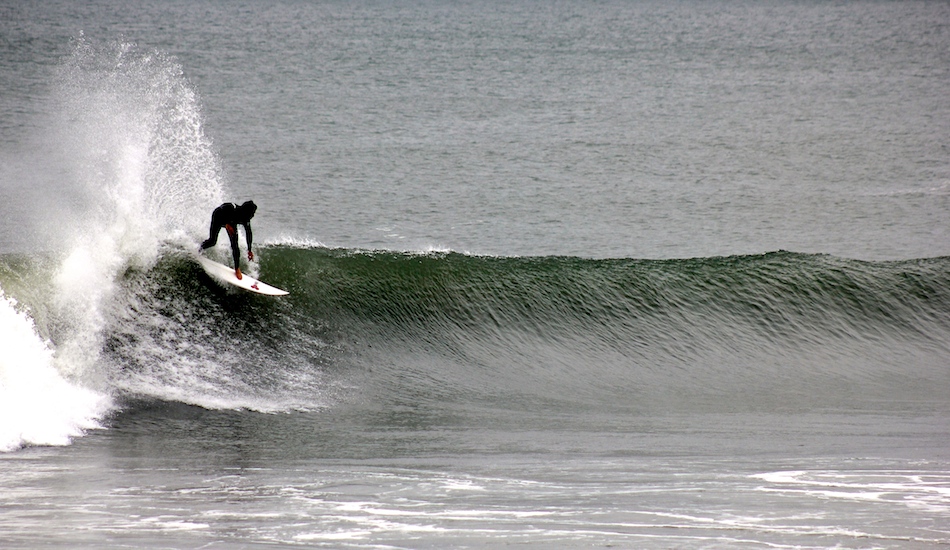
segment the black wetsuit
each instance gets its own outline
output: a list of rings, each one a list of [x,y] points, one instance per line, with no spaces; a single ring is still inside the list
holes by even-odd
[[[235,270],[239,267],[240,254],[236,225],[243,225],[245,230],[247,246],[250,252],[252,243],[252,232],[250,221],[256,210],[256,206],[248,208],[246,203],[240,206],[230,203],[224,203],[213,211],[210,228],[210,237],[200,245],[202,250],[212,247],[217,243],[217,238],[221,229],[228,226],[228,234],[231,246]]]

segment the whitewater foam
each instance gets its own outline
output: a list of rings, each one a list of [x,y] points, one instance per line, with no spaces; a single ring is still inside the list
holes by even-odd
[[[765,492],[772,492],[789,495],[802,495],[824,500],[843,500],[880,502],[924,510],[928,513],[944,515],[950,513],[950,473],[942,472],[935,474],[930,472],[907,470],[877,471],[871,473],[857,473],[834,471],[786,471],[758,474],[753,477],[769,484],[759,489]]]
[[[434,255],[457,254],[475,257],[505,257],[503,256],[485,256],[466,250],[458,250],[439,245],[424,245],[413,247],[409,246],[397,247],[371,248],[353,247],[341,245],[332,245],[313,238],[301,238],[286,234],[262,242],[261,245],[309,250],[320,249],[346,252],[348,254],[364,254],[391,253],[413,255]]]
[[[60,265],[50,274],[52,287],[42,302],[44,338],[35,330],[34,321],[12,297],[4,297],[0,312],[5,353],[0,364],[0,451],[32,444],[66,444],[85,430],[99,426],[99,420],[112,406],[117,365],[104,355],[105,344],[135,296],[126,287],[129,271],[148,272],[159,260],[165,242],[195,243],[224,192],[217,160],[204,133],[197,98],[175,60],[159,52],[144,51],[127,41],[98,44],[81,36],[56,72],[51,91],[56,113],[47,129],[51,154],[42,158],[55,176],[35,183],[39,189],[30,214],[49,230],[49,249]],[[51,207],[49,196],[60,197]]]
[[[0,332],[3,336],[4,353],[0,355],[0,452],[6,452],[30,445],[65,445],[88,430],[100,427],[99,422],[113,407],[109,396],[94,391],[70,380],[57,369],[53,349],[37,333],[32,319],[17,303],[15,299],[6,296],[0,288]]]

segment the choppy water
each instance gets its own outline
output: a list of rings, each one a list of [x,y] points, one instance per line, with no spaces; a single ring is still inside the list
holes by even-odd
[[[944,3],[526,2],[508,3],[168,3],[14,4],[0,7],[0,449],[0,547],[474,547],[927,548],[950,545],[950,470],[948,459],[950,171],[946,156],[950,10]],[[215,204],[249,198],[261,205],[254,224],[257,257],[247,270],[292,293],[275,301],[219,287],[190,258]]]

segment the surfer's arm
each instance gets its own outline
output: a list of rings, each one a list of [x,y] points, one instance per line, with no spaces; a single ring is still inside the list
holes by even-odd
[[[249,222],[245,224],[245,230],[247,246],[248,258],[249,261],[253,261],[254,256],[252,250],[252,232],[251,225]]]

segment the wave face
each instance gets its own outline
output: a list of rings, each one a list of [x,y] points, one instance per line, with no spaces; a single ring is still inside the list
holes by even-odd
[[[785,252],[754,256],[681,260],[593,260],[567,257],[491,258],[454,254],[412,254],[278,247],[268,251],[265,276],[294,293],[285,306],[314,323],[370,366],[385,366],[371,380],[380,395],[396,393],[404,401],[471,400],[517,408],[536,405],[679,409],[824,406],[832,408],[855,401],[870,405],[944,400],[939,391],[948,383],[950,282],[947,258],[878,264]],[[294,342],[306,343],[314,334],[293,335]]]
[[[103,391],[122,402],[175,401],[207,407],[266,411],[319,410],[335,407],[464,407],[489,415],[519,411],[547,414],[720,411],[933,407],[946,405],[950,326],[950,258],[878,263],[782,252],[753,256],[683,260],[595,260],[566,257],[502,258],[446,253],[375,252],[278,245],[261,248],[260,276],[292,293],[282,300],[250,296],[213,283],[182,248],[169,244],[153,268],[127,270],[117,280],[97,357],[97,378],[106,381]],[[44,263],[6,257],[0,286],[43,278]],[[45,335],[56,319],[45,319],[35,330]],[[41,299],[29,311],[49,310]],[[48,353],[39,350],[35,361],[48,361]]]
[[[128,271],[121,279],[101,351],[113,392],[128,397],[181,401],[202,406],[272,411],[320,409],[351,401],[390,406],[458,405],[519,410],[573,411],[577,409],[667,411],[883,407],[946,402],[941,392],[950,377],[948,259],[877,263],[781,252],[757,256],[680,260],[597,260],[563,257],[513,258],[477,257],[454,253],[397,253],[271,245],[260,250],[262,278],[292,292],[290,297],[277,300],[245,295],[216,286],[183,251],[170,246],[153,269]]]

